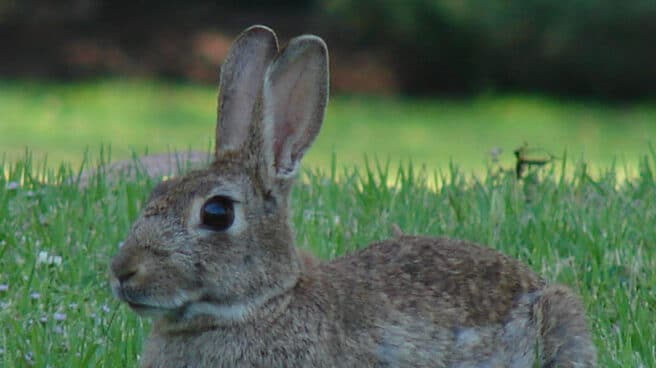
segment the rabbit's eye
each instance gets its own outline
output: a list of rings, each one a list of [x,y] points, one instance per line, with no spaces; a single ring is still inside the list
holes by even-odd
[[[223,196],[216,196],[209,199],[203,206],[201,210],[201,226],[213,231],[223,231],[229,228],[234,223],[234,209],[233,202],[230,198]]]

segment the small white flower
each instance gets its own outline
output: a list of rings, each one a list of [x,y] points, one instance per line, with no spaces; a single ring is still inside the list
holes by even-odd
[[[43,316],[39,318],[39,321],[42,323],[46,323],[47,321],[47,316]]]
[[[303,217],[305,220],[309,220],[313,218],[315,215],[316,214],[314,210],[304,210],[303,213]]]
[[[62,261],[62,257],[60,256],[53,256],[53,263],[58,266],[61,265]]]
[[[9,287],[9,285],[7,284],[0,284],[0,292],[3,292],[8,291]]]
[[[30,298],[36,300],[40,298],[41,296],[41,294],[37,292],[33,292],[30,294]]]
[[[62,313],[54,313],[53,316],[54,320],[57,321],[62,321],[66,320],[67,317],[66,314]]]
[[[44,251],[42,251],[38,253],[37,260],[37,264],[39,264],[47,262],[48,257],[48,253]]]
[[[104,304],[101,308],[102,311],[106,313],[110,312],[110,308],[109,307],[107,304]]]
[[[35,195],[35,193],[31,190],[30,190],[26,192],[26,196],[29,197],[34,197]]]
[[[40,251],[37,257],[37,264],[42,264],[60,266],[62,262],[62,257],[60,256],[47,254],[49,253],[45,251]]]
[[[6,184],[6,189],[9,190],[15,190],[19,188],[20,186],[20,184],[19,183],[15,181],[11,181]]]
[[[48,216],[44,214],[40,214],[38,218],[39,218],[39,223],[42,225],[48,225],[49,223]]]

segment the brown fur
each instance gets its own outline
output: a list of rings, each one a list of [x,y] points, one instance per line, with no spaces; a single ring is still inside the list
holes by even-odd
[[[273,32],[263,27],[252,27],[237,40],[222,74],[220,106],[229,105],[233,90],[253,98],[218,119],[216,159],[211,166],[157,185],[110,268],[113,293],[140,314],[157,316],[142,358],[142,367],[534,367],[595,367],[595,356],[580,299],[565,287],[548,284],[523,264],[486,247],[452,239],[406,236],[398,229],[394,237],[329,262],[321,262],[294,246],[294,236],[289,223],[289,193],[300,159],[318,132],[327,98],[327,51],[321,39],[305,36],[292,40],[287,48],[276,55],[256,51],[259,44],[278,50]],[[235,223],[223,232],[200,227],[199,209],[206,199],[219,195],[234,199]],[[248,55],[248,66],[240,65]],[[248,124],[236,129],[232,124]],[[242,83],[234,87],[223,83]]]

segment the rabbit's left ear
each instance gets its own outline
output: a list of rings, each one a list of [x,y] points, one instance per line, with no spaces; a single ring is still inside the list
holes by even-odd
[[[216,149],[215,154],[217,158],[227,151],[242,149],[249,136],[249,128],[254,121],[255,107],[258,101],[262,88],[263,80],[266,69],[278,53],[278,43],[275,33],[270,29],[264,26],[259,25],[250,27],[241,34],[233,44],[225,61],[221,68],[220,84],[218,102],[218,115],[216,131]]]
[[[294,177],[304,153],[309,147],[319,132],[327,103],[329,86],[328,55],[327,47],[323,40],[315,36],[306,35],[292,39],[287,46],[268,67],[265,76],[263,90],[263,118],[262,122],[264,150],[262,159],[267,167],[265,175],[272,179],[289,179]]]

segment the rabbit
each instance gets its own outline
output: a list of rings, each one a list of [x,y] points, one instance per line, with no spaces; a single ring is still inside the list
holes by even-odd
[[[114,295],[138,314],[155,318],[140,361],[141,367],[479,367],[595,367],[596,355],[580,298],[565,286],[551,285],[520,262],[487,247],[458,240],[413,236],[395,230],[392,239],[376,243],[331,261],[321,261],[296,246],[290,222],[290,193],[301,159],[319,132],[328,98],[328,51],[323,39],[310,35],[295,37],[280,52],[275,32],[264,26],[252,26],[236,39],[221,70],[214,161],[206,168],[164,181],[155,187],[110,266],[110,284]]]

